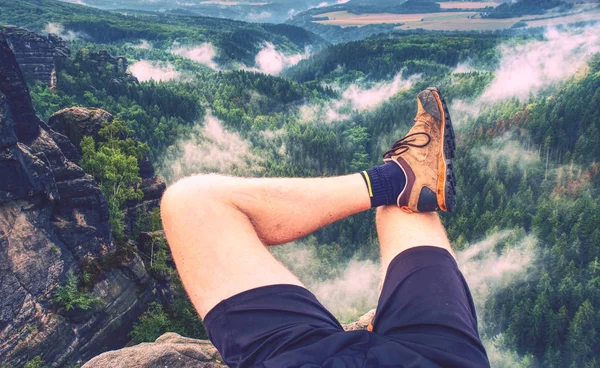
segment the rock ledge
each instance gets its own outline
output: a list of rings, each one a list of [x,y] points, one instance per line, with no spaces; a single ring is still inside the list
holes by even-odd
[[[154,343],[145,343],[132,347],[105,353],[86,363],[82,368],[168,368],[172,367],[183,368],[197,367],[202,368],[218,368],[227,367],[222,362],[222,358],[215,347],[209,341],[186,338],[174,333],[167,333],[158,338]],[[353,323],[344,326],[345,331],[365,330],[371,322],[375,315],[374,309]]]

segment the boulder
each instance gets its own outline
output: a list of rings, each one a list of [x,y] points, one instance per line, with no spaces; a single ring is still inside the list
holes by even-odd
[[[183,337],[175,333],[167,333],[158,338],[154,343],[145,343],[132,347],[106,353],[99,356],[86,363],[82,368],[148,368],[159,367],[164,368],[172,367],[183,368],[221,368],[227,366],[222,364],[220,355],[217,350],[209,341],[192,339]]]
[[[94,108],[73,107],[61,110],[54,114],[49,119],[48,124],[51,129],[67,137],[76,148],[80,151],[80,144],[84,136],[91,136],[96,142],[100,141],[99,132],[104,122],[112,122],[113,116],[105,110]]]

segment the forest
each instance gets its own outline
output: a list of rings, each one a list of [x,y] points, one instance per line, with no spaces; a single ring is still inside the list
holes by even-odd
[[[497,19],[518,17],[526,15],[538,15],[543,14],[546,10],[560,7],[561,10],[567,10],[573,7],[574,3],[568,3],[564,1],[556,0],[545,0],[541,1],[533,0],[524,0],[516,3],[504,3],[486,13],[484,17]]]
[[[99,107],[115,115],[115,123],[104,128],[105,142],[83,141],[83,169],[95,175],[109,201],[114,236],[119,239],[122,203],[139,195],[135,190],[110,194],[110,170],[120,163],[119,172],[133,189],[139,181],[137,163],[146,153],[156,162],[159,172],[169,183],[197,171],[264,177],[298,177],[344,175],[362,170],[381,162],[381,153],[411,127],[415,111],[415,94],[432,84],[441,87],[457,126],[458,211],[441,216],[457,252],[488,246],[494,258],[520,254],[521,270],[501,286],[491,285],[473,288],[481,317],[480,330],[495,367],[599,367],[600,363],[600,119],[600,57],[595,26],[567,30],[587,39],[578,46],[568,48],[558,66],[566,68],[570,59],[577,69],[520,95],[497,96],[507,65],[507,46],[540,52],[554,38],[539,30],[519,33],[411,32],[384,33],[334,45],[307,30],[287,25],[254,24],[209,18],[143,13],[133,17],[45,0],[14,2],[0,0],[0,22],[41,30],[49,20],[86,35],[71,41],[72,56],[57,66],[57,84],[54,90],[40,84],[29,85],[37,113],[45,120],[60,109],[73,106]],[[176,298],[170,303],[154,303],[136,324],[130,335],[134,342],[152,341],[169,330],[197,338],[206,337],[174,269],[167,263],[168,245],[162,242],[151,269],[157,282],[168,280]],[[343,264],[353,260],[377,262],[378,252],[373,210],[324,228],[301,243],[314,249],[322,265]],[[98,67],[96,55],[101,49],[133,61],[150,60],[172,63],[185,77],[162,81],[138,81],[108,65]],[[287,53],[298,53],[311,46],[311,54],[274,76],[236,66],[240,63],[252,65],[264,42],[271,42]],[[212,143],[208,125],[215,122],[240,152],[234,162],[205,159],[183,164],[186,143],[201,149]],[[174,41],[182,43],[211,41],[219,50],[219,71],[173,55],[168,51]],[[502,17],[507,12],[531,15],[524,2],[499,6],[489,17]],[[342,277],[344,268],[318,268],[313,278],[321,282]],[[160,230],[159,212],[139,222],[139,231]],[[134,49],[129,44],[153,39],[153,50]],[[359,103],[361,98],[376,98],[372,104]],[[228,147],[226,142],[215,142],[215,147]],[[134,137],[138,143],[115,137]]]
[[[105,11],[85,6],[64,3],[54,0],[25,0],[17,2],[6,0],[0,0],[0,23],[16,25],[40,32],[48,31],[49,25],[58,25],[71,31],[61,37],[78,38],[96,44],[121,44],[127,41],[151,40],[157,47],[164,48],[170,47],[174,44],[186,46],[209,42],[222,51],[217,57],[217,63],[227,65],[240,62],[250,65],[254,64],[254,56],[261,48],[261,42],[269,42],[288,51],[303,51],[305,47],[311,45],[316,51],[329,43],[313,33],[291,25],[262,24],[241,22],[228,19],[160,14],[150,12],[138,11],[133,14]]]

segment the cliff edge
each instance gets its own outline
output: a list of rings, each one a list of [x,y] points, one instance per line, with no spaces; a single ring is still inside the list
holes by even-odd
[[[127,335],[138,316],[145,311],[152,296],[150,289],[151,280],[138,256],[123,257],[112,238],[107,203],[93,177],[89,176],[66,155],[64,149],[72,154],[77,151],[67,137],[53,130],[36,116],[28,91],[13,51],[6,39],[0,36],[0,355],[3,364],[21,366],[34,357],[39,356],[47,366],[59,367],[87,360],[105,351],[124,346],[129,340]],[[73,275],[85,281],[86,292],[94,303],[88,308],[70,307],[56,300],[57,291],[68,284]],[[97,265],[94,274],[86,274],[90,265]]]

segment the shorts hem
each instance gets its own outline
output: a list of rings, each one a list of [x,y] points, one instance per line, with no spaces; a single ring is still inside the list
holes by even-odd
[[[224,314],[231,308],[235,306],[256,298],[265,297],[272,294],[287,292],[292,292],[304,294],[316,299],[316,297],[306,288],[298,285],[288,284],[274,284],[255,288],[244,291],[224,300],[220,302],[208,312],[203,320],[206,329],[209,330],[212,323]]]

